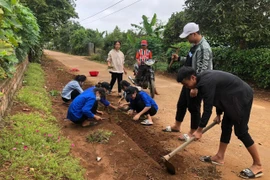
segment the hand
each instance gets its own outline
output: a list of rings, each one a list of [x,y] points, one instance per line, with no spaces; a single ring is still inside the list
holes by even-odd
[[[108,69],[113,69],[113,66],[112,65],[108,65]]]
[[[221,116],[219,115],[217,115],[214,119],[213,121],[217,123],[218,124],[220,124],[221,120]]]
[[[179,56],[177,56],[179,55],[175,53],[172,55],[172,59],[175,61],[178,61]]]
[[[190,96],[192,97],[196,97],[198,93],[198,89],[196,88],[192,89],[190,91]]]
[[[193,138],[194,136],[196,140],[200,139],[202,136],[202,131],[201,130],[197,130],[192,134],[193,136]]]
[[[129,115],[131,115],[135,112],[133,110],[129,110],[127,113]]]
[[[118,102],[119,106],[122,100],[122,97]]]
[[[124,105],[125,104],[119,104],[119,106],[121,109]]]
[[[98,120],[102,120],[103,119],[99,116],[95,115],[94,118],[94,119],[100,121]]]
[[[127,71],[125,70],[124,69],[124,74],[127,75]]]
[[[141,62],[139,61],[137,61],[138,66],[142,65],[141,64]]]
[[[136,121],[139,120],[139,119],[141,115],[139,114],[138,114],[134,116],[133,119],[134,120]]]
[[[97,109],[97,113],[103,115],[104,114],[103,111],[98,111]]]

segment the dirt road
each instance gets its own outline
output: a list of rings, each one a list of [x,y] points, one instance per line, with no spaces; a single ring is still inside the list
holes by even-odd
[[[156,78],[156,86],[160,94],[154,98],[159,106],[158,114],[154,117],[154,126],[145,128],[146,130],[151,132],[162,139],[162,136],[171,138],[165,140],[159,143],[168,149],[170,151],[182,143],[177,140],[177,133],[170,134],[162,132],[161,129],[168,125],[173,125],[176,109],[176,105],[181,89],[181,85],[179,84],[173,79],[157,75]],[[269,120],[270,114],[270,103],[266,101],[258,99],[254,99],[253,107],[249,125],[250,129],[250,133],[257,145],[264,167],[264,176],[259,179],[267,180],[270,173],[270,155],[269,157],[270,144],[268,137],[270,130],[270,124]],[[110,81],[110,75],[107,70],[107,66],[102,64],[87,60],[83,57],[70,55],[46,50],[45,52],[46,56],[62,63],[69,68],[77,68],[80,70],[79,74],[83,74],[87,76],[89,81],[95,83],[99,81]],[[222,172],[222,179],[240,179],[235,174],[251,165],[252,161],[248,153],[239,140],[233,135],[226,154],[225,165],[221,167],[216,168]],[[203,155],[214,155],[218,147],[220,132],[220,126],[215,127],[205,134],[201,140],[192,144],[183,152],[179,152],[184,158],[184,162],[193,166],[198,169],[203,166],[203,162],[199,162],[198,158]],[[189,121],[190,117],[188,112],[187,114],[182,127],[182,132],[187,132],[189,128]],[[98,70],[100,73],[98,77],[90,77],[88,72],[91,70]],[[132,75],[132,71],[128,71],[128,75]],[[173,179],[173,177],[166,177],[166,179]],[[173,162],[178,160],[173,158]],[[126,75],[123,79],[127,79]],[[212,119],[215,117],[212,114]],[[116,84],[114,87],[116,91]]]

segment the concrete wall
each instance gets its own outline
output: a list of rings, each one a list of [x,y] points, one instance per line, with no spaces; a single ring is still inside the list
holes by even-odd
[[[9,106],[12,104],[13,98],[17,90],[21,87],[23,79],[23,76],[29,62],[27,58],[26,60],[19,64],[16,69],[16,72],[12,78],[4,80],[5,81],[0,81],[0,92],[4,93],[3,94],[3,96],[0,96],[0,121],[2,121],[2,118],[5,114]]]

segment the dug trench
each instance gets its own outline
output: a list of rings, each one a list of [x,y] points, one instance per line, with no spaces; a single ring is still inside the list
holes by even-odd
[[[176,167],[177,173],[174,177],[167,173],[162,163],[161,158],[172,150],[166,146],[167,142],[174,137],[173,134],[166,134],[157,132],[153,127],[144,127],[138,122],[132,121],[131,118],[122,112],[116,111],[101,107],[105,114],[103,115],[107,120],[100,122],[95,126],[87,128],[83,128],[80,126],[64,120],[68,107],[62,103],[60,93],[56,96],[51,96],[53,108],[53,114],[57,119],[62,131],[63,135],[70,139],[71,143],[71,153],[80,160],[82,167],[86,170],[85,175],[85,179],[160,179],[220,179],[220,173],[209,166],[202,166],[193,169],[193,163],[187,162],[192,160],[192,158],[186,158],[181,154],[177,154],[170,161]],[[74,78],[74,74],[62,64],[57,61],[43,57],[42,66],[45,72],[46,80],[46,88],[48,92],[53,91],[61,92],[64,85]],[[114,135],[107,144],[97,144],[89,143],[85,140],[88,134],[98,129],[104,129],[112,131]],[[112,95],[107,97],[112,104],[118,101],[117,97]],[[94,85],[88,81],[84,85],[85,88]],[[99,162],[95,161],[98,156],[103,159]]]

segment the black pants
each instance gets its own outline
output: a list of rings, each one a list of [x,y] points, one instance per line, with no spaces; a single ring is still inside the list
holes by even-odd
[[[132,106],[135,107],[136,112],[138,113],[140,112],[146,107],[144,102],[142,100],[138,100],[140,101],[134,102],[133,101]],[[157,111],[152,105],[151,108],[145,113],[144,114],[144,115],[148,115],[149,114],[150,116],[154,116],[157,112]]]
[[[137,75],[136,76],[136,80],[137,82],[141,80],[142,76],[146,73],[148,67],[146,66],[148,65],[140,65],[138,69]]]
[[[77,91],[76,89],[72,91],[71,95],[71,100],[74,100],[78,95],[80,95],[79,91]],[[67,99],[62,97],[62,100],[65,102],[69,102],[70,100],[70,99]]]
[[[175,119],[179,122],[183,122],[184,117],[186,113],[187,107],[191,115],[191,126],[190,124],[191,129],[197,129],[200,122],[201,115],[200,113],[201,103],[201,99],[199,96],[195,97],[194,98],[190,97],[190,89],[187,88],[183,86],[181,92],[177,105],[177,110]]]
[[[90,111],[94,114],[97,114],[98,105],[98,101],[97,100]],[[73,120],[73,122],[76,124],[82,124],[86,119],[87,121],[88,117],[84,115],[83,115],[81,119],[77,121],[74,122]]]
[[[112,90],[113,88],[113,87],[117,79],[118,87],[118,93],[122,92],[121,91],[121,87],[120,82],[122,81],[123,77],[123,73],[115,73],[111,72],[111,80],[110,85]]]
[[[224,114],[224,116],[222,121],[222,125],[221,127],[222,131],[220,141],[221,142],[228,144],[229,144],[231,138],[232,130],[233,125],[235,134],[243,143],[247,148],[253,145],[255,143],[248,132],[248,125],[250,114],[251,109],[252,105],[252,99],[249,104],[243,107],[242,112],[243,112],[243,116],[242,117],[238,117],[232,118],[227,115],[225,111]]]

